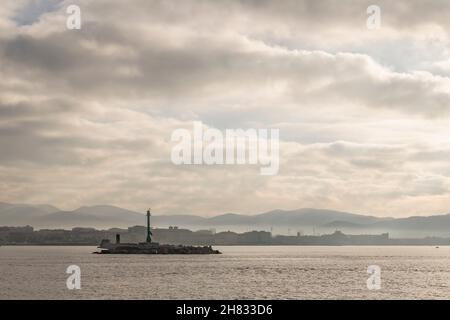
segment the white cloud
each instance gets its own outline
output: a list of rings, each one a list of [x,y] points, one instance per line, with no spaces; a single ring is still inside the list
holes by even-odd
[[[137,1],[130,2],[76,1],[82,9],[83,27],[78,31],[65,29],[65,3],[39,11],[39,17],[24,25],[13,18],[28,8],[26,2],[7,1],[0,11],[0,200],[14,202],[47,202],[67,208],[90,204],[109,203],[140,210],[151,204],[160,213],[201,213],[206,215],[230,211],[249,213],[279,208],[318,207],[386,215],[426,214],[446,211],[450,171],[444,159],[450,151],[450,79],[447,72],[450,6],[437,2],[412,1],[410,7],[381,0],[383,24],[379,33],[365,29],[366,7],[362,1],[349,1],[344,4],[331,1],[182,1]],[[280,128],[282,157],[279,176],[261,178],[258,167],[249,166],[177,167],[170,162],[170,136],[173,129],[191,126],[194,119],[217,128]]]

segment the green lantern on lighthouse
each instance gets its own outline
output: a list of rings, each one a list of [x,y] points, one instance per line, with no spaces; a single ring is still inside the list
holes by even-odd
[[[152,240],[151,238],[152,234],[150,226],[150,215],[151,217],[150,207],[147,211],[147,233],[146,242],[151,244]]]

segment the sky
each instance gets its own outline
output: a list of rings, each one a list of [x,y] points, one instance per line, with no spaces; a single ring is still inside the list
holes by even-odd
[[[142,212],[150,206],[156,214],[192,213],[207,216],[228,212],[251,214],[277,209],[320,208],[383,216],[397,217],[450,213],[450,3],[445,0],[373,1],[295,0],[160,1],[146,0],[112,1],[4,0],[0,9],[0,201],[12,203],[48,203],[67,210],[85,205],[110,204]],[[259,166],[251,165],[174,165],[171,161],[171,133],[178,128],[192,128],[193,121],[200,121],[207,127],[221,130],[259,128],[280,130],[280,167],[277,175],[260,176]],[[66,27],[67,6],[77,4],[81,10],[81,30],[71,30]],[[374,4],[381,8],[381,26],[374,30],[367,28],[367,7]]]

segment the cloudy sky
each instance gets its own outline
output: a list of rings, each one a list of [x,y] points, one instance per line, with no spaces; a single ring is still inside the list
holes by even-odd
[[[291,0],[281,1],[255,0],[111,1],[3,0],[0,9],[0,201],[16,203],[50,203],[65,209],[74,209],[80,205],[111,204],[140,211],[150,206],[158,213],[195,213],[207,216],[225,212],[254,213],[276,209],[293,209],[305,207],[326,208],[383,216],[425,215],[450,212],[450,3],[445,0],[377,1]],[[260,176],[258,166],[176,166],[170,161],[171,133],[178,128],[192,128],[192,121],[202,121],[206,126],[222,130],[236,128],[280,128],[280,170],[277,176]],[[82,30],[66,29],[67,8],[71,3],[81,7]],[[371,31],[366,27],[367,7],[376,3],[381,9],[381,29]]]

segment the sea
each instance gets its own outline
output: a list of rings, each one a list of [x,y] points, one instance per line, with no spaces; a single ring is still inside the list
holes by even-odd
[[[224,254],[218,255],[102,255],[92,254],[97,248],[86,246],[1,246],[0,251],[0,299],[309,299],[450,299],[450,247],[418,246],[216,246]],[[74,288],[75,275],[79,281],[79,289]]]

